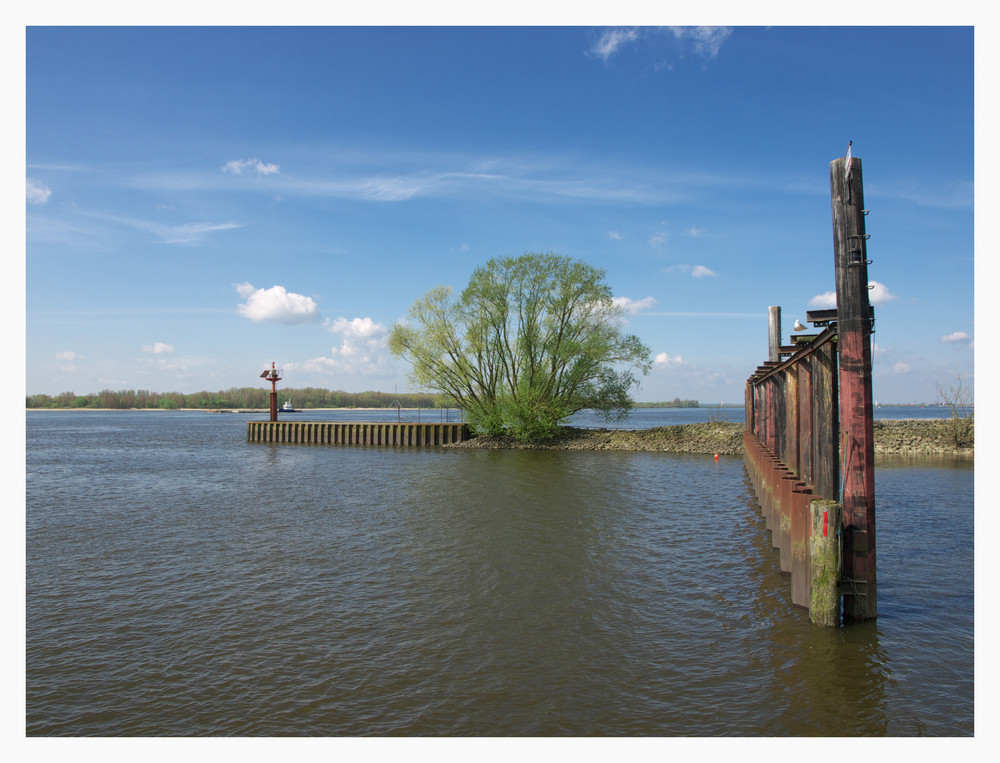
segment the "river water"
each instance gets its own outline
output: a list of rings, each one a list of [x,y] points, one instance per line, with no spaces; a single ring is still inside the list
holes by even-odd
[[[405,736],[711,736],[972,735],[974,731],[973,470],[972,461],[880,459],[877,469],[879,618],[837,629],[813,628],[804,609],[795,608],[739,458],[649,453],[366,448],[247,444],[246,415],[191,412],[30,412],[26,424],[26,733],[30,736]],[[640,423],[683,423],[668,409]]]

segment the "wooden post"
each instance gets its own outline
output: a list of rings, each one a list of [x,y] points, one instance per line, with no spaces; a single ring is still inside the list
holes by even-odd
[[[809,487],[796,487],[793,492],[791,507],[790,537],[791,549],[791,592],[793,605],[808,608],[810,604],[810,553],[809,542],[811,522],[810,505],[814,497]]]
[[[810,502],[811,524],[810,547],[810,621],[817,626],[838,626],[840,622],[839,567],[839,555],[838,532],[841,520],[841,505],[835,501],[817,499]]]
[[[816,349],[812,356],[812,412],[813,434],[812,450],[813,466],[813,484],[818,497],[835,500],[839,497],[839,461],[837,452],[838,434],[838,414],[836,356],[832,343],[828,342]]]
[[[797,364],[798,378],[799,444],[800,476],[805,483],[812,484],[813,480],[812,471],[812,403],[811,360],[805,360]]]
[[[861,161],[855,157],[849,163],[843,158],[830,163],[838,314],[839,382],[841,409],[841,454],[843,485],[842,503],[844,528],[843,549],[843,573],[860,595],[845,595],[845,615],[855,619],[876,618],[874,462],[873,412],[871,380],[871,308],[868,296],[868,275]]]
[[[769,361],[774,362],[780,361],[781,314],[781,310],[780,306],[770,306],[768,309],[768,346],[769,350],[768,357]]]
[[[801,477],[799,454],[799,433],[798,386],[798,370],[795,365],[783,371],[785,394],[785,433],[786,441],[784,461],[789,470]]]

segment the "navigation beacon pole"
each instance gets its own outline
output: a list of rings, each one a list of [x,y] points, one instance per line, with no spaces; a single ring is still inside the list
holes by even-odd
[[[278,415],[276,384],[282,377],[283,371],[275,368],[275,363],[272,361],[272,368],[263,372],[259,377],[271,381],[272,390],[270,394],[270,422],[277,422]]]

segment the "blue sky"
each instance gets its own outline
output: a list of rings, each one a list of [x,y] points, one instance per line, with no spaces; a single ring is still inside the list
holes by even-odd
[[[313,27],[197,28],[28,27],[26,35],[26,208],[25,319],[26,393],[88,393],[107,388],[189,392],[258,385],[260,370],[274,361],[285,370],[285,386],[409,391],[408,366],[385,349],[386,332],[430,287],[445,283],[461,290],[475,267],[494,257],[533,251],[566,254],[607,270],[607,281],[629,312],[629,326],[657,358],[636,398],[742,402],[744,380],[767,355],[767,307],[782,306],[784,336],[835,288],[828,165],[848,148],[863,162],[872,297],[876,305],[874,397],[884,402],[933,402],[936,386],[974,373],[974,33],[972,27]]]

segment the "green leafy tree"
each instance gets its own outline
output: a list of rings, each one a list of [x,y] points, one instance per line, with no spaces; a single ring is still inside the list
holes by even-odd
[[[411,381],[419,387],[450,395],[465,411],[468,422],[475,431],[493,435],[509,432],[521,440],[540,440],[558,433],[560,420],[582,409],[596,409],[607,419],[623,418],[632,407],[631,391],[638,383],[633,370],[647,373],[651,366],[649,349],[635,336],[623,332],[623,309],[614,304],[610,287],[604,282],[605,272],[582,262],[552,254],[529,254],[493,260],[476,269],[463,293],[454,301],[450,287],[437,286],[411,306],[408,322],[394,325],[387,343],[392,354],[408,359],[412,365]]]

